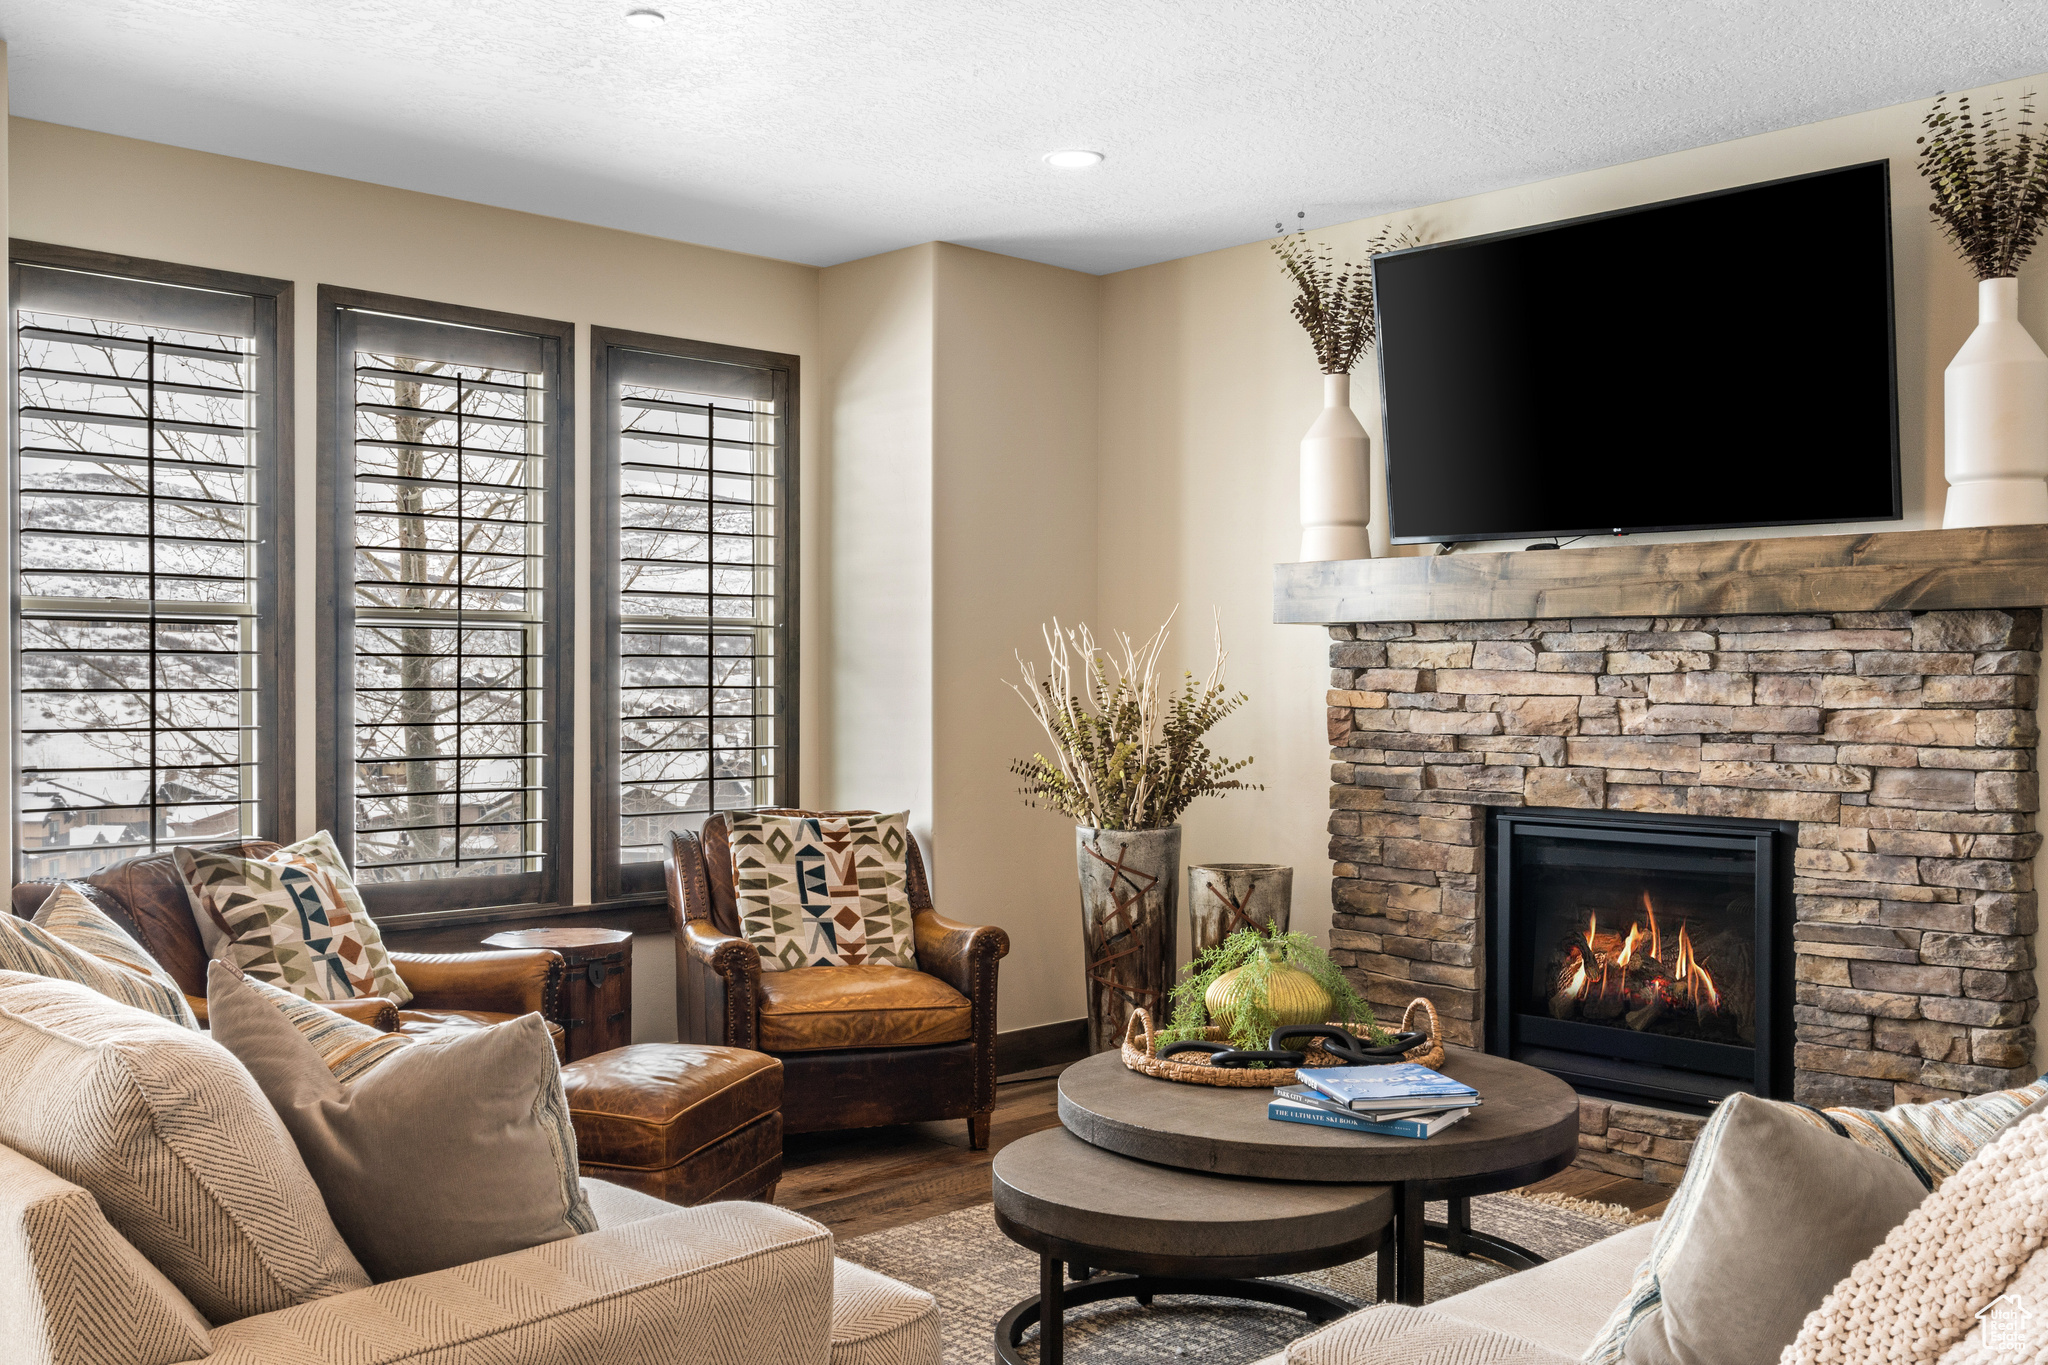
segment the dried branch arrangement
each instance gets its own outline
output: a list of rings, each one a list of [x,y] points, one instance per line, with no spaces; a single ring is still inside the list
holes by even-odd
[[[2048,142],[2032,134],[2033,92],[2020,96],[2015,119],[2001,96],[1988,111],[1974,111],[1967,96],[1957,98],[1951,108],[1946,96],[1937,99],[1925,118],[1918,168],[1934,194],[1929,210],[1980,280],[2014,276],[2035,246],[2048,211]]]
[[[1311,245],[1304,230],[1280,237],[1270,243],[1283,271],[1298,290],[1290,310],[1308,334],[1323,374],[1348,374],[1376,341],[1376,317],[1370,261],[1373,256],[1417,244],[1408,229],[1383,229],[1368,241],[1365,263],[1337,262],[1329,245]]]
[[[1218,627],[1214,662],[1205,680],[1186,673],[1179,696],[1163,696],[1159,665],[1172,616],[1142,646],[1117,633],[1118,658],[1099,646],[1086,626],[1063,630],[1056,620],[1042,631],[1050,655],[1045,677],[1017,655],[1026,682],[1010,682],[1052,743],[1052,757],[1040,753],[1012,764],[1011,771],[1027,781],[1021,792],[1031,807],[1056,810],[1085,826],[1122,831],[1169,828],[1196,798],[1239,790],[1262,790],[1233,776],[1254,760],[1223,760],[1212,754],[1202,737],[1249,698],[1228,692],[1223,683],[1225,660]]]

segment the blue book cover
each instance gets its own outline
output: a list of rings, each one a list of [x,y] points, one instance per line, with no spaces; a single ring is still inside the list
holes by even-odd
[[[1374,1121],[1356,1115],[1338,1112],[1324,1107],[1280,1098],[1269,1101],[1268,1117],[1273,1120],[1337,1128],[1342,1130],[1378,1135],[1421,1139],[1429,1137],[1464,1118],[1469,1111],[1461,1109],[1448,1111],[1432,1117]]]
[[[1386,1109],[1404,1102],[1416,1104],[1438,1102],[1448,1105],[1478,1098],[1478,1091],[1441,1073],[1414,1063],[1398,1063],[1389,1065],[1298,1069],[1298,1081],[1353,1109]]]

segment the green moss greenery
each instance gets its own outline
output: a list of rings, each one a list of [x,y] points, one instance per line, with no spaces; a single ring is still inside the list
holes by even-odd
[[[1344,1024],[1379,1046],[1393,1041],[1377,1024],[1371,1009],[1321,947],[1309,935],[1293,932],[1266,933],[1252,927],[1235,931],[1221,943],[1203,952],[1183,970],[1183,978],[1173,989],[1174,1012],[1170,1026],[1158,1037],[1161,1043],[1200,1039],[1211,1023],[1204,1000],[1211,985],[1226,972],[1242,967],[1231,994],[1236,1007],[1228,1040],[1236,1049],[1263,1050],[1279,1022],[1267,999],[1266,984],[1276,966],[1285,964],[1310,974],[1333,1001],[1330,1021]]]

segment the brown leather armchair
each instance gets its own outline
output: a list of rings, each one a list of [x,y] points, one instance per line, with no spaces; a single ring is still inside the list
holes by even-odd
[[[684,1041],[754,1049],[779,1057],[784,1066],[783,1125],[785,1133],[830,1130],[966,1117],[974,1150],[988,1146],[994,1097],[996,997],[999,960],[1010,950],[1007,935],[1000,927],[959,925],[935,911],[916,841],[907,850],[908,898],[913,911],[917,970],[883,966],[811,967],[763,973],[756,948],[740,937],[726,814],[709,817],[701,835],[675,832],[665,866],[677,957],[678,1027]],[[872,813],[775,810],[790,815]]]
[[[455,954],[391,953],[394,967],[414,996],[401,1010],[379,996],[331,1003],[329,1008],[380,1028],[417,1036],[493,1023],[537,1011],[552,1020],[565,966],[561,955],[547,950],[508,950]],[[207,954],[192,912],[190,898],[169,852],[129,859],[88,877],[17,883],[12,892],[12,909],[17,916],[32,917],[60,880],[82,887],[91,900],[136,938],[179,984],[202,1022],[205,1018]],[[210,850],[254,858],[274,852],[280,845],[266,841],[246,841],[205,846]]]

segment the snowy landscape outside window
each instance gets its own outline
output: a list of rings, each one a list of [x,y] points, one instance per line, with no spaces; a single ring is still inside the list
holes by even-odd
[[[355,356],[355,864],[358,880],[370,883],[540,871],[543,854],[537,793],[541,790],[541,545],[545,469],[540,437],[543,395],[538,374],[361,351]]]
[[[259,617],[259,577],[267,553],[260,535],[259,372],[257,334],[276,314],[249,297],[17,264],[14,271],[17,622],[18,866],[22,877],[82,876],[171,845],[258,837],[273,776],[259,771],[261,726],[272,623]]]
[[[653,892],[671,831],[698,828],[709,813],[784,803],[792,798],[783,785],[791,733],[788,621],[790,589],[785,541],[789,368],[706,359],[727,349],[676,342],[696,354],[668,354],[629,345],[609,346],[600,383],[609,388],[611,428],[598,452],[611,463],[610,524],[599,527],[598,544],[616,544],[616,579],[610,604],[613,685],[605,702],[617,727],[608,757],[616,766],[599,801],[598,818],[612,825],[599,833],[600,895]]]
[[[497,905],[558,904],[566,899],[567,780],[570,619],[564,584],[571,556],[562,510],[570,497],[570,400],[561,380],[574,329],[565,324],[321,286],[322,431],[320,454],[320,669],[332,692],[320,698],[319,819],[335,831],[372,911],[399,921]]]

